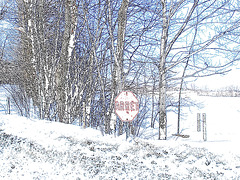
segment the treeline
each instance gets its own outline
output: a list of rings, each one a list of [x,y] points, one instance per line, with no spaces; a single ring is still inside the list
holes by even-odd
[[[205,96],[220,97],[240,97],[240,90],[239,86],[235,86],[231,85],[233,86],[229,86],[222,88],[221,88],[217,90],[197,90],[197,94],[201,96]]]
[[[13,63],[6,61],[0,60],[0,68],[1,66],[0,73],[0,85],[3,84],[16,84],[18,82],[19,78],[19,73],[18,68],[15,63]]]
[[[66,123],[80,122],[82,126],[100,128],[105,133],[123,133],[123,124],[114,114],[114,99],[121,90],[132,90],[140,100],[140,113],[132,125],[137,133],[142,124],[147,118],[151,118],[151,126],[159,126],[159,139],[166,139],[167,115],[166,117],[167,108],[174,106],[178,112],[180,125],[180,119],[182,102],[181,91],[188,81],[203,76],[224,73],[239,57],[239,42],[240,6],[236,1],[226,0],[176,0],[172,1],[158,0],[141,1],[137,0],[93,0],[89,1],[83,0],[19,0],[13,1],[16,8],[16,30],[18,34],[18,44],[15,51],[16,55],[15,63],[18,65],[22,78],[14,88],[14,92],[20,100],[16,101],[23,114],[28,115],[30,102],[34,105],[39,118]],[[179,97],[174,100],[166,96],[167,88],[179,88]],[[141,89],[146,89],[152,93],[144,93]],[[158,96],[153,96],[157,90]]]

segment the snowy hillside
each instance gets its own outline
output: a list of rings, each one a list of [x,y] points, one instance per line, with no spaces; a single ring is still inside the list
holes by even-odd
[[[137,179],[240,179],[240,153],[239,140],[240,134],[238,130],[240,123],[238,119],[240,113],[238,110],[239,98],[225,98],[201,97],[194,94],[188,94],[194,99],[203,103],[202,109],[193,108],[189,109],[184,109],[185,116],[181,125],[184,134],[190,135],[190,138],[183,139],[172,136],[176,131],[176,115],[172,113],[168,113],[168,133],[169,137],[167,141],[162,141],[154,140],[158,137],[153,137],[148,134],[156,132],[151,130],[142,130],[142,137],[151,137],[151,139],[129,138],[127,142],[124,135],[116,138],[112,135],[102,136],[100,130],[84,129],[78,126],[70,125],[47,121],[34,119],[29,119],[15,115],[6,115],[1,111],[0,116],[0,179],[72,179]],[[196,132],[196,112],[205,112],[207,115],[207,121],[208,141],[204,142],[202,139],[202,132]]]
[[[1,173],[1,179],[116,179],[189,179],[194,178],[205,179],[209,178],[226,179],[240,178],[240,157],[234,154],[218,155],[208,151],[203,143],[186,143],[179,141],[149,141],[137,139],[135,140],[125,141],[124,136],[116,138],[109,136],[102,137],[99,131],[88,129],[83,129],[76,126],[44,121],[32,120],[16,116],[6,115],[1,115],[0,125],[1,159],[0,157],[1,165],[0,169]]]

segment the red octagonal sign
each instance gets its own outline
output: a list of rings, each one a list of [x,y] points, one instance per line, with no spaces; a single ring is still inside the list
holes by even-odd
[[[122,91],[115,99],[115,112],[121,120],[121,121],[126,122],[131,122],[136,117],[139,112],[139,102],[135,95],[130,91]]]

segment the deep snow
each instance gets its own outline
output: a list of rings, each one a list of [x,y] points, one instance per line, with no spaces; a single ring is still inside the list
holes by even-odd
[[[0,114],[0,179],[91,179],[201,179],[240,179],[240,153],[239,140],[240,134],[238,130],[240,123],[238,119],[240,114],[238,106],[240,102],[239,98],[225,98],[206,97],[198,96],[194,93],[187,93],[186,95],[203,104],[202,109],[194,107],[190,109],[184,108],[184,117],[181,124],[182,132],[184,134],[190,135],[190,138],[183,139],[172,136],[176,131],[176,114],[168,112],[168,141],[158,141],[156,137],[149,134],[154,134],[157,130],[142,130],[142,136],[149,139],[136,138],[130,137],[127,142],[124,135],[116,138],[111,135],[102,136],[101,132],[90,128],[84,129],[78,126],[64,124],[42,120],[34,119],[29,119],[15,115],[5,115],[3,111]],[[203,112],[207,114],[207,125],[208,139],[205,143],[202,139],[202,132],[196,132],[196,112]],[[0,99],[3,106],[5,102],[4,93],[0,91],[1,95]]]

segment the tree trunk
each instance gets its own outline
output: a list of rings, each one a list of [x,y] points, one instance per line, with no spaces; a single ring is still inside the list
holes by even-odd
[[[178,107],[178,119],[177,130],[177,134],[180,134],[180,125],[181,111],[182,94],[182,91],[184,79],[186,70],[188,66],[189,59],[188,59],[184,68],[181,81],[179,90],[179,94]]]
[[[66,0],[65,3],[65,27],[64,31],[63,38],[60,61],[57,70],[56,77],[57,91],[57,95],[58,117],[60,122],[69,123],[70,123],[70,112],[68,98],[69,88],[68,84],[69,74],[69,69],[70,61],[74,47],[74,41],[76,29],[76,24],[77,20],[76,13],[77,11],[76,4],[75,0]]]
[[[118,32],[117,51],[117,61],[116,66],[117,64],[116,76],[118,87],[117,92],[119,93],[124,89],[124,85],[123,68],[123,59],[124,51],[125,35],[127,19],[127,12],[129,4],[129,0],[123,0],[121,4],[121,6],[118,13]],[[122,135],[123,133],[123,122],[121,121],[119,121],[119,135]]]
[[[151,112],[152,110],[151,115],[151,128],[154,128],[155,120],[154,114],[155,110],[155,100],[154,102],[155,98],[155,78],[153,74],[153,80],[152,95],[152,107]]]
[[[114,124],[114,127],[116,127],[116,119],[112,117],[116,117],[113,113],[114,100],[118,93],[122,91],[124,88],[123,66],[124,45],[125,41],[125,35],[127,20],[127,12],[129,5],[129,0],[122,0],[121,6],[118,13],[118,24],[117,43],[117,47],[115,51],[114,43],[114,39],[112,29],[111,14],[110,1],[108,1],[109,13],[109,21],[110,27],[109,27],[111,42],[112,49],[114,57],[114,62],[112,76],[112,93],[109,110],[107,114],[110,119],[110,121],[115,121],[110,123],[108,122],[104,124],[108,126],[110,125],[108,124]],[[123,126],[122,122],[119,122],[119,134],[120,136],[123,132]]]
[[[159,82],[159,140],[166,140],[167,136],[166,126],[167,126],[166,106],[166,89],[167,85],[166,80],[166,73],[165,69],[166,55],[167,57],[166,50],[167,46],[168,30],[168,22],[166,13],[166,0],[161,0],[162,6],[162,15],[163,21],[162,30],[161,41],[160,54],[159,73],[160,77]]]

